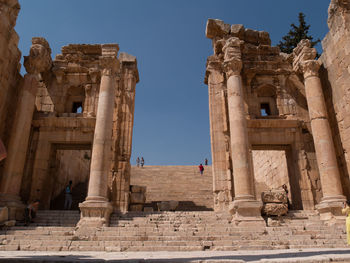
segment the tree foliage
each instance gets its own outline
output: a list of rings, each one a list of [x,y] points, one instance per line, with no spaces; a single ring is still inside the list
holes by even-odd
[[[309,31],[310,25],[307,25],[305,20],[305,16],[304,14],[300,12],[298,16],[299,24],[297,27],[294,23],[291,24],[291,28],[287,35],[282,38],[282,39],[277,46],[279,46],[281,51],[282,52],[290,54],[293,50],[302,39],[309,39],[311,43],[312,48],[313,47],[318,43],[320,42],[320,39],[313,41],[313,37],[309,35]]]

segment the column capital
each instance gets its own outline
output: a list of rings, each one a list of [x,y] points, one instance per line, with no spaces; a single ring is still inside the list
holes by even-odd
[[[305,76],[303,77],[305,78],[313,76],[317,76],[318,78],[318,71],[320,66],[319,62],[315,60],[317,52],[316,49],[311,47],[311,42],[307,39],[302,39],[297,46],[293,51],[293,57],[294,55],[293,64],[293,71],[301,73]]]
[[[99,59],[100,63],[101,71],[102,76],[115,76],[118,72],[120,63],[119,62],[116,56],[101,56]]]
[[[242,42],[239,38],[235,37],[230,37],[226,42],[223,48],[222,49],[224,53],[224,62],[223,64],[225,72],[228,78],[233,75],[240,75],[241,69],[242,71],[241,49],[240,49]]]
[[[309,77],[316,76],[314,77],[319,77],[319,76],[318,72],[320,67],[320,63],[318,61],[314,60],[307,60],[302,62],[301,62],[299,66],[300,66],[300,70],[301,70],[304,76],[304,80],[305,79]]]

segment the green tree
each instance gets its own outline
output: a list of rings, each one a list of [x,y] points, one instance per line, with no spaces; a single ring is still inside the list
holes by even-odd
[[[282,38],[282,39],[277,46],[279,46],[281,51],[282,52],[290,54],[293,50],[302,39],[309,39],[311,43],[312,48],[313,47],[318,43],[320,42],[320,38],[313,42],[313,37],[309,35],[309,31],[310,25],[307,25],[305,21],[305,16],[304,14],[300,12],[298,16],[299,24],[297,27],[294,23],[291,24],[291,28],[287,35]]]

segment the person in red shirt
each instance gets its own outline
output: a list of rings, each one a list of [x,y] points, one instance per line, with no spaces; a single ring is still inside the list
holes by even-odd
[[[203,165],[201,164],[200,163],[199,168],[200,174],[203,175],[204,169]]]

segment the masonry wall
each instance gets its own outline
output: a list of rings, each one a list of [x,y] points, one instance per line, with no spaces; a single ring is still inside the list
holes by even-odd
[[[348,26],[350,21],[350,1],[332,0],[329,9],[329,16],[328,20],[329,32],[322,41],[323,53],[320,59],[323,63],[323,67],[320,73],[324,90],[332,132],[336,148],[339,166],[341,171],[341,177],[344,194],[350,199],[350,183],[349,179],[350,163],[350,84],[350,27]]]
[[[18,95],[20,86],[20,82],[22,79],[21,75],[19,74],[21,53],[18,48],[19,37],[14,29],[17,17],[20,7],[17,0],[0,0],[0,138],[4,143],[7,146],[16,109]],[[0,162],[0,171],[2,166],[4,162]]]

